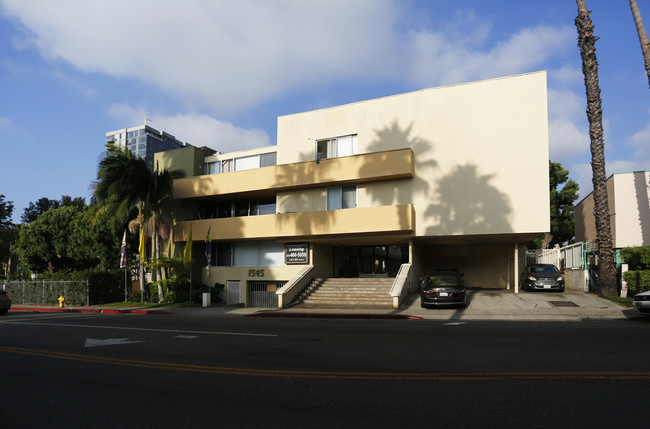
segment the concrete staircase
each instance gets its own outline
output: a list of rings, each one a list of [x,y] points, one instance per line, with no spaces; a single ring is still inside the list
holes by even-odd
[[[392,308],[393,302],[392,297],[388,294],[395,278],[315,278],[298,298],[297,305],[306,308]]]

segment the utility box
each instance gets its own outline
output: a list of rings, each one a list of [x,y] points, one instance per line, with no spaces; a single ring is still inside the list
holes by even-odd
[[[211,293],[203,293],[202,296],[202,307],[210,307],[211,305]]]

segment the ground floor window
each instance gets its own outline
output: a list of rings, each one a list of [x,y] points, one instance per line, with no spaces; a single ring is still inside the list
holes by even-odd
[[[284,244],[272,241],[252,241],[248,242],[237,242],[233,243],[233,266],[239,267],[254,266],[279,266],[284,265]]]
[[[260,266],[280,266],[284,265],[284,244],[272,241],[249,241],[245,242],[217,242],[215,247],[217,252],[213,252],[211,266],[233,266],[237,267]]]

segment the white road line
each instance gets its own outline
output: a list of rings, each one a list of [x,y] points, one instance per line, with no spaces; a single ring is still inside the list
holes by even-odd
[[[451,326],[457,326],[462,325],[468,323],[466,322],[448,322],[450,323],[445,323],[442,325]]]
[[[23,322],[15,322],[9,321],[0,323],[7,324],[25,325],[46,326],[67,327],[107,329],[119,330],[136,331],[162,332],[171,333],[194,334],[219,335],[238,336],[269,337],[278,337],[277,334],[241,333],[233,332],[197,331],[187,330],[176,330],[164,329],[146,328],[124,327],[93,325],[70,324]]]

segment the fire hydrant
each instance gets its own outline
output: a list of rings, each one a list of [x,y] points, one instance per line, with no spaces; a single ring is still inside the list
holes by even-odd
[[[64,303],[66,300],[67,299],[63,296],[60,296],[58,299],[59,303],[59,307],[62,308],[64,307]]]

